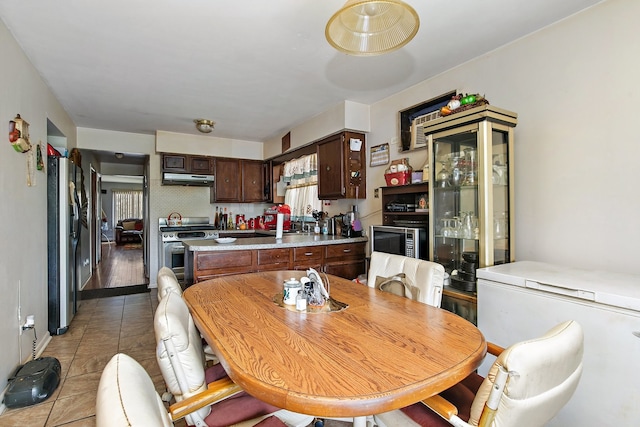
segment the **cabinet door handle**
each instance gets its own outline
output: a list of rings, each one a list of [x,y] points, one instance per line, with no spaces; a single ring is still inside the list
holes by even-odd
[[[351,252],[351,249],[343,249],[343,253],[347,253]]]
[[[225,180],[226,183],[229,183],[229,179],[227,177]]]
[[[255,185],[256,183],[255,179],[254,181],[253,179],[252,184]]]
[[[314,254],[310,252],[306,252],[305,255],[306,256],[311,256]]]
[[[330,171],[331,169],[330,165],[329,167],[328,165],[326,168],[327,171]]]

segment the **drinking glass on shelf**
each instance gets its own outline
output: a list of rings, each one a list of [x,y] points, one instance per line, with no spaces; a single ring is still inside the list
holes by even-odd
[[[463,161],[460,156],[455,155],[450,158],[451,174],[451,185],[456,186],[460,186],[463,182],[465,173],[463,167]]]
[[[476,150],[470,149],[464,149],[465,157],[466,170],[464,180],[464,185],[477,185],[477,169],[476,154]]]
[[[441,165],[440,169],[436,177],[436,181],[439,187],[445,188],[451,186],[450,181],[451,175],[449,171],[446,167],[446,161],[444,160],[440,160],[439,162]]]
[[[451,224],[452,224],[453,219],[449,218],[444,218],[440,220],[444,223],[443,224],[442,231],[441,232],[443,237],[453,237],[453,232],[454,230]]]
[[[477,229],[477,217],[471,212],[466,212],[463,214],[462,227],[462,237],[466,239],[474,239],[476,234],[475,230]]]
[[[506,238],[508,234],[506,212],[501,212],[503,213],[497,214],[494,218],[494,239],[501,239]]]

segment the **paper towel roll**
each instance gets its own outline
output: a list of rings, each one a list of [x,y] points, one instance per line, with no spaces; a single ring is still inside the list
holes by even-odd
[[[283,235],[284,214],[280,213],[277,214],[276,234],[276,239],[282,239]]]

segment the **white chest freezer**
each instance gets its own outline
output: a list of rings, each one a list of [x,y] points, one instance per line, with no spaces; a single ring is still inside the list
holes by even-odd
[[[521,261],[477,270],[478,327],[489,341],[505,347],[517,342],[540,336],[554,325],[566,320],[575,320],[583,327],[585,340],[582,378],[572,399],[548,425],[553,426],[640,426],[640,275],[571,269],[543,263]],[[489,356],[478,370],[483,377],[495,359]]]

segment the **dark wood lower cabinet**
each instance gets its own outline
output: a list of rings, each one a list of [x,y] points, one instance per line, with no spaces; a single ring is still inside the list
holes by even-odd
[[[366,272],[365,253],[365,249],[366,243],[363,242],[359,243],[332,245],[325,246],[324,263],[323,271],[326,273],[349,279],[353,279]]]
[[[272,270],[304,270],[311,268],[330,274],[349,279],[353,279],[366,272],[365,255],[365,242],[286,248],[275,248],[252,250],[218,251],[206,251],[186,252],[185,257],[185,277],[187,285],[214,278],[229,275]]]

